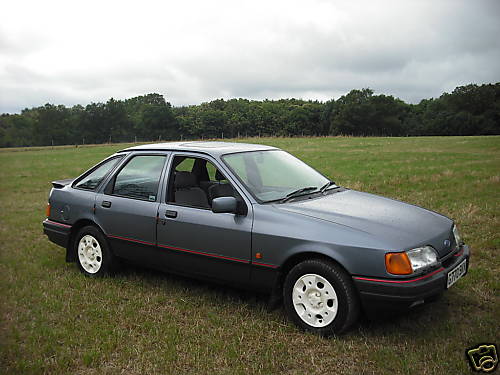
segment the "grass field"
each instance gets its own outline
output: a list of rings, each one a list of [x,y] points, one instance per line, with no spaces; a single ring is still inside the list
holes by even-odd
[[[404,200],[445,214],[456,220],[464,239],[473,248],[469,274],[434,304],[387,321],[362,321],[346,335],[325,339],[298,331],[286,318],[282,309],[266,312],[266,297],[258,295],[142,269],[127,268],[111,278],[91,279],[81,276],[75,264],[64,263],[64,250],[49,242],[43,234],[41,225],[51,180],[74,177],[106,156],[127,145],[115,145],[29,150],[0,150],[0,200],[3,213],[0,217],[0,372],[8,374],[30,373],[113,374],[242,374],[246,373],[279,374],[464,374],[469,372],[464,349],[482,342],[500,343],[499,334],[500,164],[500,137],[424,137],[420,138],[262,138],[249,141],[278,146],[301,158],[343,186]]]

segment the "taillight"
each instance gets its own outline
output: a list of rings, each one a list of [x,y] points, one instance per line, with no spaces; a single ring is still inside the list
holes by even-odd
[[[50,217],[51,207],[50,203],[47,203],[46,210],[46,217]]]

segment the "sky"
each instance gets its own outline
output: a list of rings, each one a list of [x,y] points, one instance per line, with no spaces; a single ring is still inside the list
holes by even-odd
[[[17,0],[0,2],[0,113],[13,113],[46,103],[72,105],[106,101],[110,98],[123,99],[155,92],[161,94],[174,106],[197,104],[220,98],[274,99],[293,98],[320,100],[336,99],[354,89],[369,87],[377,94],[392,95],[410,103],[417,103],[423,98],[438,97],[460,85],[500,82],[500,1],[471,0],[395,1],[276,0],[150,1],[79,0],[63,1],[31,1]]]

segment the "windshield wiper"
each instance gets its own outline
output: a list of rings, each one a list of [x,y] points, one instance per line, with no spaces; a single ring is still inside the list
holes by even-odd
[[[328,182],[321,187],[320,190],[321,193],[325,192],[328,188],[334,185],[336,185],[334,181],[330,181]]]
[[[315,186],[308,186],[310,187],[306,187],[295,190],[285,196],[281,201],[281,203],[284,203],[290,199],[297,196],[301,195],[301,193],[307,192],[312,190],[316,190],[319,188]]]

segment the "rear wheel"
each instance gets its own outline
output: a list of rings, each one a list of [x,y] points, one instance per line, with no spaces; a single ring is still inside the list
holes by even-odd
[[[334,263],[317,259],[311,259],[298,264],[291,269],[285,279],[283,291],[284,303],[288,316],[302,329],[318,334],[327,336],[332,334],[345,332],[358,318],[360,308],[357,293],[349,276],[344,270]]]
[[[80,271],[87,276],[97,277],[107,274],[112,270],[115,263],[116,263],[113,255],[110,250],[106,239],[102,233],[94,226],[85,226],[78,233],[75,240],[75,248],[76,258]]]

